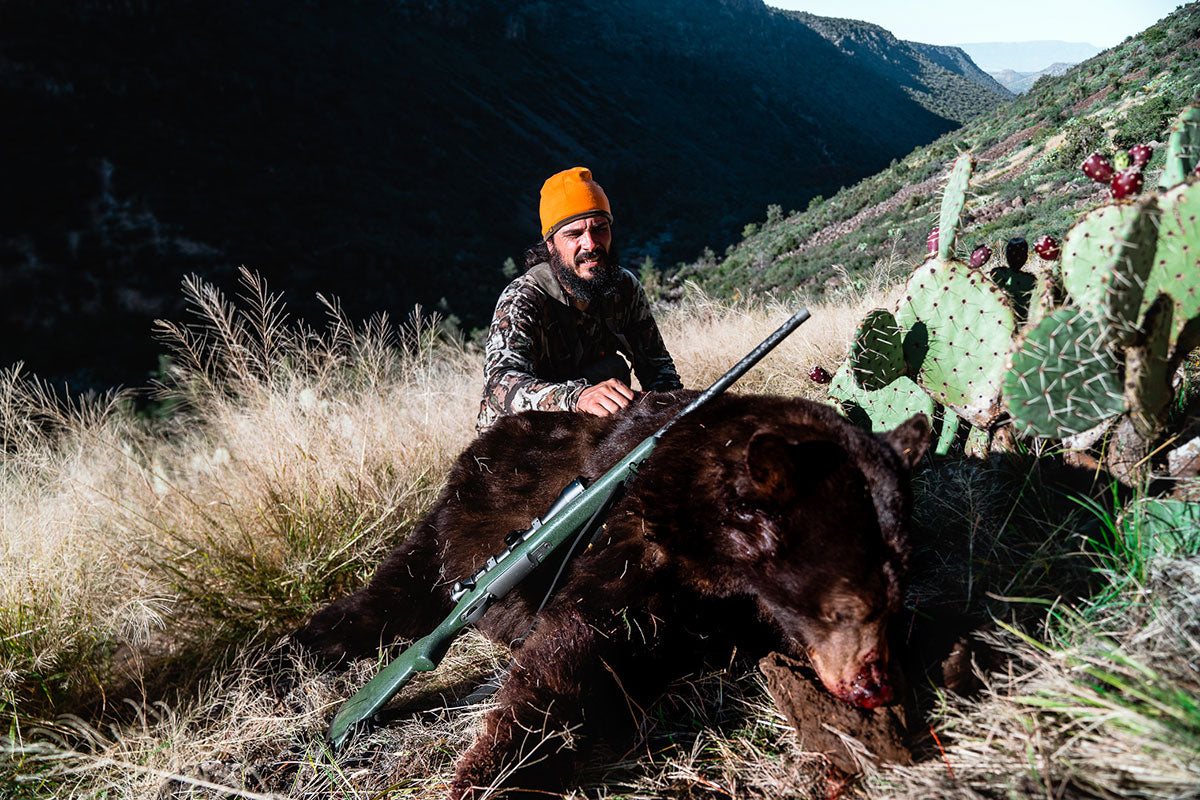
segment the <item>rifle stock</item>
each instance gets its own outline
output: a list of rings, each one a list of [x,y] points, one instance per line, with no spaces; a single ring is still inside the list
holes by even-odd
[[[538,520],[514,543],[494,557],[471,578],[456,587],[457,606],[434,631],[411,645],[383,669],[338,710],[326,735],[335,752],[342,747],[356,724],[376,714],[416,673],[435,669],[458,632],[481,618],[484,613],[585,525],[622,483],[636,474],[638,465],[652,452],[661,436],[678,420],[724,391],[810,316],[807,309],[801,309],[770,336],[651,436],[645,439],[584,491],[574,491],[569,487],[549,511],[544,522]]]

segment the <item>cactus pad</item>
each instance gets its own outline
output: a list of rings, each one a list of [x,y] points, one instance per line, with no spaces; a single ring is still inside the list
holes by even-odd
[[[939,259],[946,260],[952,257],[961,214],[966,202],[966,194],[974,162],[971,154],[962,154],[956,159],[943,195],[938,228],[939,234],[937,255]]]
[[[1160,294],[1149,308],[1143,322],[1143,331],[1137,342],[1125,350],[1125,403],[1130,412],[1131,420],[1139,434],[1149,440],[1158,432],[1174,393],[1169,358],[1170,334],[1172,330],[1173,301],[1167,294]]]
[[[1159,184],[1159,188],[1168,189],[1185,181],[1200,161],[1200,108],[1190,107],[1184,110],[1171,128],[1167,144],[1167,151],[1164,168]]]
[[[897,321],[905,330],[904,357],[918,383],[937,400],[977,427],[989,427],[1001,412],[999,398],[1004,372],[1004,358],[1014,332],[1014,318],[1010,303],[1002,291],[980,272],[960,262],[929,259],[917,269],[910,278],[897,312]]]
[[[1093,428],[1106,419],[1120,413],[1125,408],[1117,357],[1107,343],[1102,327],[1079,309],[1060,309],[1050,314],[1017,341],[1004,382],[1004,392],[1009,412],[1018,430],[1043,438],[1061,438]]]
[[[982,459],[987,459],[989,452],[990,437],[988,431],[978,428],[972,428],[968,435],[964,444],[964,454],[970,457]]]
[[[1136,337],[1141,304],[1154,256],[1158,212],[1154,198],[1142,202],[1104,205],[1089,213],[1069,231],[1063,246],[1062,275],[1065,288],[1081,309],[1103,324],[1102,328],[1108,340],[1120,344],[1128,344]]]
[[[1200,503],[1172,498],[1145,498],[1131,504],[1121,516],[1120,523],[1128,532],[1136,534],[1136,540],[1147,544],[1151,552],[1159,556],[1193,556],[1200,547]]]
[[[1185,325],[1200,316],[1200,182],[1193,181],[1166,192],[1159,200],[1161,216],[1153,267],[1148,278],[1143,308],[1147,308],[1160,292],[1169,294],[1175,302],[1174,319],[1170,339],[1173,347]]]
[[[853,423],[878,433],[892,429],[919,413],[926,414],[932,421],[935,403],[919,386],[907,378],[900,377],[878,390],[868,391],[857,386],[848,361],[837,370],[829,387],[828,396],[837,402],[845,416]]]
[[[993,282],[1006,293],[1012,304],[1014,316],[1018,322],[1027,319],[1031,296],[1038,277],[1032,273],[1009,267],[999,267],[990,271],[990,277]]]
[[[1037,326],[1045,317],[1061,304],[1063,292],[1061,286],[1052,272],[1044,272],[1035,275],[1027,309],[1026,324],[1029,329]]]
[[[851,346],[849,361],[854,379],[860,387],[868,391],[877,391],[906,373],[901,339],[902,332],[891,312],[883,309],[874,309],[868,313],[859,326]]]

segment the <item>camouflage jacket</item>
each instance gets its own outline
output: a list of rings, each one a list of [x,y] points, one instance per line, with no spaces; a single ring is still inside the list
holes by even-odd
[[[481,431],[491,426],[500,415],[528,410],[573,411],[583,389],[613,377],[630,384],[630,362],[643,390],[663,391],[681,388],[680,380],[652,316],[649,301],[637,278],[623,268],[616,290],[581,311],[572,305],[548,264],[542,262],[514,280],[500,295],[487,338],[484,373],[485,385],[476,429]]]

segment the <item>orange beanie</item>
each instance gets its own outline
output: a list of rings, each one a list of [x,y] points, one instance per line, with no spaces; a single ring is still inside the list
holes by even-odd
[[[612,220],[610,205],[604,191],[593,179],[589,169],[582,167],[574,167],[555,174],[545,181],[541,190],[539,210],[543,239],[547,239],[562,225],[583,217],[598,213],[602,213]]]

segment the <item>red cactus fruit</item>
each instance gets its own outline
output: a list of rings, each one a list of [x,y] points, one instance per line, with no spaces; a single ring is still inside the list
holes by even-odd
[[[1058,242],[1052,237],[1048,235],[1042,235],[1034,242],[1034,248],[1040,258],[1047,261],[1052,261],[1058,259],[1061,254],[1061,248]]]
[[[1097,152],[1093,152],[1084,161],[1081,166],[1083,173],[1094,181],[1101,183],[1109,183],[1115,173],[1113,166],[1104,156]]]
[[[937,253],[939,248],[939,226],[934,226],[928,235],[927,240],[927,253],[931,255]]]
[[[1028,259],[1029,247],[1025,237],[1012,237],[1007,243],[1005,247],[1005,258],[1009,267],[1013,269],[1018,269],[1024,265]]]
[[[1143,143],[1134,145],[1129,149],[1129,153],[1133,166],[1140,169],[1146,165],[1152,156],[1153,148],[1148,144]]]
[[[980,268],[986,264],[990,259],[992,255],[991,249],[986,244],[981,244],[972,251],[969,262],[970,266],[976,268]]]
[[[823,368],[818,365],[814,365],[808,374],[811,380],[819,384],[827,384],[832,380],[832,376]]]
[[[1121,200],[1141,193],[1144,187],[1144,176],[1139,168],[1129,168],[1114,175],[1111,183],[1110,190],[1114,199]]]

